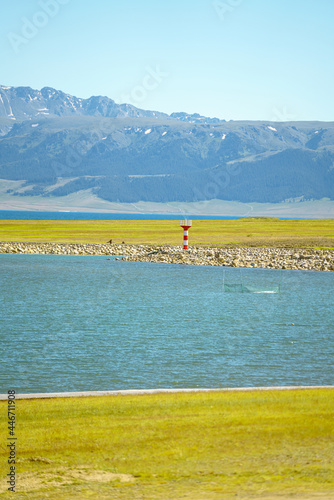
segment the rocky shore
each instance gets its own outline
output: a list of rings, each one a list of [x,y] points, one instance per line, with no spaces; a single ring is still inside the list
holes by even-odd
[[[115,244],[43,243],[32,243],[0,242],[0,253],[13,254],[87,255],[100,255],[126,261],[157,262],[164,263],[219,266],[258,268],[265,268],[328,271],[334,271],[334,250],[324,249],[259,248],[245,247],[232,248],[192,247],[186,252],[180,247],[163,245],[163,246]]]

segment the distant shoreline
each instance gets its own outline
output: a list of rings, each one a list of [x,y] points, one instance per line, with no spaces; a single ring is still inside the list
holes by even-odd
[[[46,197],[36,196],[17,196],[10,194],[8,190],[16,190],[24,187],[24,181],[19,181],[4,179],[0,179],[0,210],[29,211],[77,212],[104,213],[151,214],[180,215],[181,220],[190,214],[212,216],[231,217],[264,216],[286,218],[310,219],[321,218],[334,218],[334,200],[324,198],[319,200],[305,201],[292,200],[278,203],[243,202],[216,199],[188,202],[159,202],[139,201],[134,203],[116,202],[111,202],[100,198],[89,189],[63,196],[50,196]]]

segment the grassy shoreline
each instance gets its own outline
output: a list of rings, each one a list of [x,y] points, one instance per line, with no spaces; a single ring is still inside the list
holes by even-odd
[[[32,497],[37,500],[62,498],[141,499],[172,499],[205,500],[231,498],[237,495],[246,498],[313,498],[316,494],[323,498],[333,498],[334,489],[333,390],[320,388],[300,390],[191,393],[177,393],[28,400],[17,400],[18,472],[18,488],[15,495],[18,499]],[[0,451],[2,478],[7,472],[7,451],[4,446]],[[0,497],[9,499],[2,480]],[[0,401],[0,407],[5,410],[7,401]]]
[[[183,234],[178,221],[161,220],[91,221],[36,221],[2,220],[0,224],[0,241],[27,242],[38,242],[105,243],[111,239],[116,245],[124,242],[128,244],[175,245],[182,245]],[[258,217],[233,220],[195,220],[189,234],[190,246],[229,247],[233,246],[268,247],[289,247],[334,248],[334,219],[303,219],[283,220],[267,217]]]

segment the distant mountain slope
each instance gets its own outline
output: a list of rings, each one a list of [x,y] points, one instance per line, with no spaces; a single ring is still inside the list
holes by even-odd
[[[226,122],[196,114],[174,113],[170,116],[163,113],[141,110],[126,104],[118,105],[108,97],[95,97],[80,99],[47,87],[39,91],[26,87],[2,87],[0,89],[0,179],[25,180],[25,187],[13,191],[12,195],[60,196],[88,189],[104,200],[124,202],[152,201],[157,202],[206,200],[214,198],[246,202],[280,202],[287,199],[309,199],[334,198],[334,123],[306,122],[273,123],[269,122]]]

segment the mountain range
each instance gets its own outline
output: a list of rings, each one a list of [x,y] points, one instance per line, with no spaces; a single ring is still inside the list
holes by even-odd
[[[147,111],[128,104],[118,104],[107,97],[97,96],[81,99],[49,87],[37,91],[27,87],[0,86],[0,179],[23,181],[19,187],[9,190],[12,196],[36,196],[40,197],[63,196],[88,189],[102,200],[131,203],[140,201],[163,202],[189,202],[213,199],[244,202],[277,203],[288,200],[316,200],[334,197],[334,122],[299,122],[227,121],[181,112],[167,114],[156,111]]]

